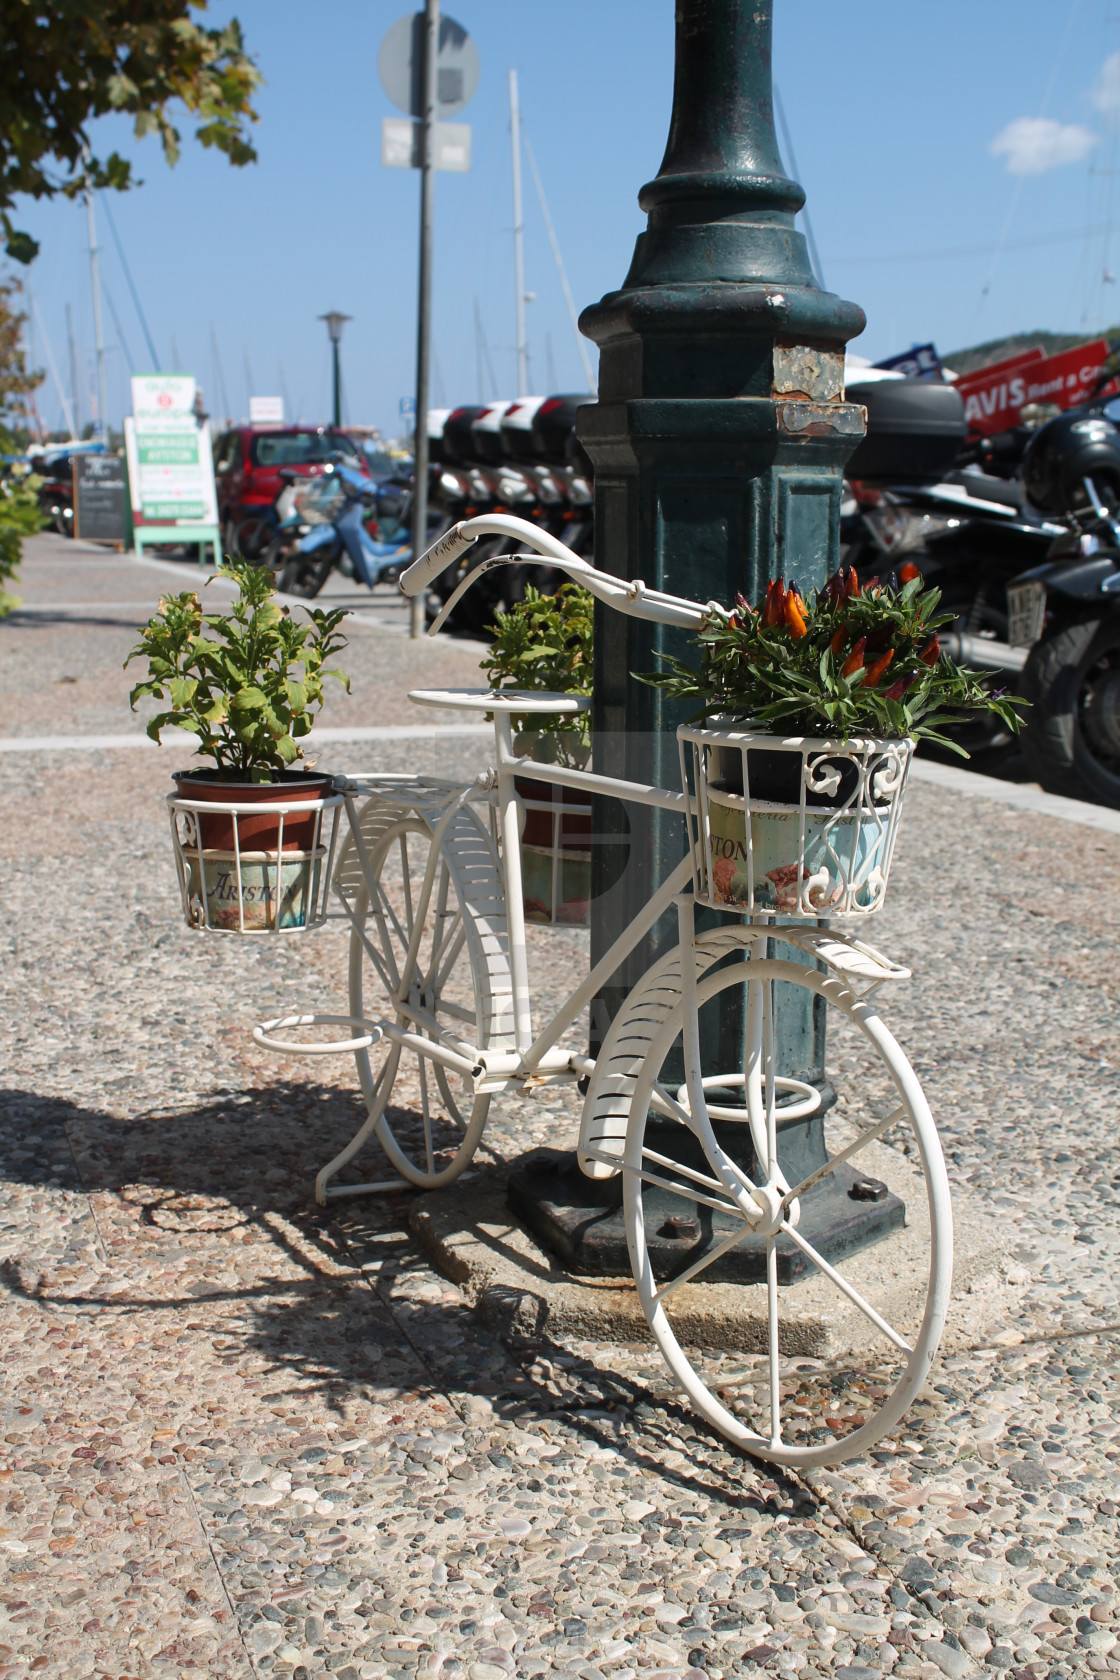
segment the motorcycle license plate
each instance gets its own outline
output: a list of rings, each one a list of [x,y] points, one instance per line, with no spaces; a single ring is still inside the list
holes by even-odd
[[[1040,581],[1029,581],[1018,585],[1010,585],[1007,590],[1009,627],[1008,638],[1010,646],[1031,646],[1040,638],[1043,629],[1046,605],[1046,588]]]

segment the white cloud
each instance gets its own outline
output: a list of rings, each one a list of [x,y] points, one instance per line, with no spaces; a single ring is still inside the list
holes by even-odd
[[[1090,101],[1096,110],[1114,121],[1120,118],[1120,51],[1111,54],[1103,63],[1089,94]]]
[[[1079,162],[1098,142],[1098,137],[1084,127],[1074,124],[1066,125],[1052,119],[1023,117],[1010,122],[992,142],[989,149],[996,156],[1005,155],[1009,173],[1025,176],[1042,173],[1059,166]]]

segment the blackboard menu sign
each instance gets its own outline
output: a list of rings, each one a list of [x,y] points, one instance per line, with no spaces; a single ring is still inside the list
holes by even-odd
[[[126,522],[127,490],[125,462],[121,456],[110,454],[78,454],[73,457],[74,479],[74,537],[125,544],[127,536]]]

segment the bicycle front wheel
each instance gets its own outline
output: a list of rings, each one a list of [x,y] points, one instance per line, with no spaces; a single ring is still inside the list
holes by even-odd
[[[696,941],[697,1009],[701,1021],[737,1002],[745,1049],[736,1066],[698,1069],[712,1132],[694,1122],[681,1057],[686,1025],[679,949],[661,961],[632,995],[603,1049],[613,1055],[614,1102],[630,1069],[630,1107],[622,1165],[627,1239],[640,1303],[667,1365],[698,1411],[722,1434],[758,1458],[804,1469],[857,1456],[897,1424],[927,1380],[944,1324],[951,1280],[952,1236],[949,1188],[937,1133],[916,1075],[877,1012],[838,977],[788,960],[729,960],[757,939],[757,931],[737,928]],[[812,1023],[813,1043],[826,1026],[829,1070],[800,1066],[777,1024],[780,1017]],[[720,1309],[703,1286],[731,1279],[736,1282],[736,1329],[712,1324]],[[824,1329],[832,1317],[854,1355],[830,1360]]]

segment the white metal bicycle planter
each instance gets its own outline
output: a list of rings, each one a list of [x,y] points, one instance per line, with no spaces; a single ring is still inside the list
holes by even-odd
[[[409,775],[354,777],[341,785],[349,827],[333,873],[333,890],[350,925],[349,1017],[292,1016],[257,1029],[257,1042],[291,1051],[296,1041],[274,1035],[329,1019],[353,1036],[303,1047],[311,1053],[353,1052],[368,1114],[362,1128],[316,1179],[318,1201],[409,1185],[431,1190],[450,1184],[469,1166],[495,1094],[585,1081],[577,1158],[589,1178],[622,1177],[627,1245],[639,1302],[670,1369],[699,1412],[723,1434],[759,1458],[805,1467],[834,1463],[861,1453],[896,1425],[925,1382],[943,1329],[950,1286],[952,1237],[949,1192],[939,1140],[917,1077],[871,1001],[880,985],[909,976],[854,934],[823,929],[823,913],[863,917],[881,908],[912,748],[908,742],[779,742],[734,728],[681,729],[681,792],[515,757],[511,716],[577,710],[586,703],[565,695],[486,692],[414,692],[420,705],[466,707],[494,715],[497,765],[467,784]],[[525,930],[516,777],[598,791],[633,805],[679,812],[691,829],[687,854],[609,951],[546,1023],[535,1027]],[[904,1151],[928,1207],[929,1261],[914,1323],[892,1324],[851,1279],[846,1262],[829,1263],[799,1229],[803,1195],[883,1140]],[[858,1414],[841,1420],[829,1408],[829,1374],[816,1377],[784,1343],[778,1252],[791,1246],[870,1324],[889,1366]],[[767,1345],[763,1366],[738,1377],[678,1339],[673,1318],[688,1290],[748,1235],[764,1242]],[[776,1071],[775,987],[797,990],[828,1016],[828,1041],[844,1064],[831,1158],[799,1182],[789,1184],[778,1161],[783,1130],[824,1107],[820,1088]],[[659,622],[696,627],[707,608],[598,572],[536,526],[499,514],[457,526],[404,574],[402,588],[415,595],[483,534],[513,535],[536,551],[489,564],[548,557],[612,608]],[[676,907],[680,940],[631,989],[595,1060],[560,1043],[590,1001],[665,912]],[[728,1229],[661,1281],[649,1249],[656,1201],[669,1191]],[[743,1068],[703,1067],[699,1012],[739,993],[747,1032]],[[752,752],[773,749],[796,760],[799,795],[792,807],[751,795]],[[331,1183],[374,1134],[400,1178],[365,1185]],[[730,1122],[748,1128],[760,1174],[752,1179],[723,1148],[715,1130]],[[688,1166],[664,1150],[666,1122],[692,1134],[704,1164]],[[697,934],[697,903],[741,914],[739,923]],[[729,811],[743,852],[731,873],[721,868]],[[773,853],[778,818],[795,854]],[[474,577],[471,573],[447,602],[433,633]],[[666,1072],[681,1043],[685,1079]],[[767,953],[776,935],[793,957],[780,960]]]

